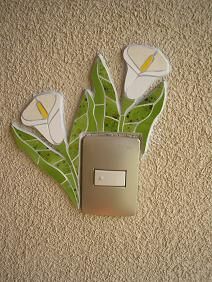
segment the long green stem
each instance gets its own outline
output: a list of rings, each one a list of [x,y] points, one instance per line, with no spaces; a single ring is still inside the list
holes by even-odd
[[[123,127],[124,119],[124,115],[120,115],[119,120],[118,128],[118,132],[123,132]]]

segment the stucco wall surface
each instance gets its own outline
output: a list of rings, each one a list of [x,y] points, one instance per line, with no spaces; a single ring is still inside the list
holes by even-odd
[[[152,281],[211,281],[211,250],[209,246],[211,185],[208,179],[211,172],[210,152],[209,97],[211,81],[211,51],[210,53],[211,7],[210,0],[149,1],[139,0],[66,1],[0,0],[0,7],[0,137],[0,173],[1,177],[0,190],[0,281]],[[69,127],[80,96],[84,88],[90,87],[89,74],[96,52],[100,52],[106,57],[120,95],[122,91],[126,69],[122,56],[123,47],[131,43],[142,43],[160,47],[168,57],[172,65],[172,72],[168,79],[169,84],[167,105],[154,131],[147,155],[141,160],[140,169],[138,202],[139,206],[136,216],[127,218],[98,217],[82,214],[70,206],[68,199],[62,190],[52,179],[41,172],[15,145],[10,129],[11,122],[20,118],[20,113],[30,100],[33,94],[42,90],[51,88],[64,92],[67,129]]]

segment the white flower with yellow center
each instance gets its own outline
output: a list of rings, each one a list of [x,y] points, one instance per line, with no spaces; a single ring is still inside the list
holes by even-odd
[[[24,125],[29,126],[35,127],[50,143],[54,145],[58,145],[62,143],[66,138],[66,134],[63,117],[63,96],[59,93],[53,91],[49,91],[40,94],[34,97],[32,101],[23,112],[21,116],[21,120]]]
[[[161,51],[157,48],[139,45],[129,45],[124,51],[123,55],[125,60],[127,64],[127,72],[124,89],[126,96],[131,99],[136,99],[144,97],[146,93],[157,80],[166,75],[170,72],[170,66],[168,61]]]

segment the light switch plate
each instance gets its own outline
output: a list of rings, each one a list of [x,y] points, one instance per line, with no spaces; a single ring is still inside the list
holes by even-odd
[[[117,135],[102,135],[94,134],[84,136],[81,141],[81,208],[83,212],[92,214],[101,215],[126,216],[135,214],[137,203],[138,177],[138,172],[140,148],[140,140],[136,137],[130,137]]]

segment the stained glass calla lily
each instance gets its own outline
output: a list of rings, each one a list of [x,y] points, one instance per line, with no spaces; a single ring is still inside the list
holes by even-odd
[[[66,137],[66,133],[64,125],[63,114],[63,97],[60,93],[53,91],[44,92],[34,97],[30,104],[26,108],[23,112],[21,116],[21,120],[24,125],[33,127],[37,129],[51,144],[55,145],[59,145],[64,141]]]
[[[162,77],[166,75],[170,72],[170,66],[168,61],[161,51],[157,48],[140,45],[129,45],[124,51],[124,58],[127,64],[127,73],[124,88],[126,96],[131,99],[142,99],[154,83]]]
[[[43,140],[29,130],[15,123],[12,124],[12,131],[17,144],[34,162],[38,167],[56,180],[62,187],[69,197],[74,206],[80,208],[82,202],[80,186],[81,156],[81,137],[87,134],[104,134],[125,133],[141,137],[141,152],[145,153],[148,143],[149,137],[155,122],[162,110],[165,102],[167,85],[165,79],[160,83],[154,83],[169,73],[170,67],[168,61],[159,49],[140,45],[130,45],[124,51],[124,58],[127,64],[127,72],[125,84],[125,95],[119,99],[110,73],[105,60],[101,55],[97,56],[92,67],[91,78],[91,89],[85,91],[82,96],[72,124],[69,137],[69,142],[67,141],[66,132],[64,124],[63,97],[60,93],[53,91],[43,92],[33,97],[33,99],[23,112],[21,116],[21,120],[24,125],[36,128],[47,140]],[[49,142],[53,145],[49,147]]]

